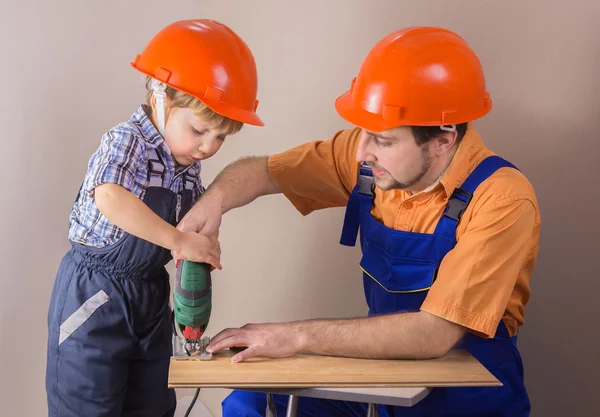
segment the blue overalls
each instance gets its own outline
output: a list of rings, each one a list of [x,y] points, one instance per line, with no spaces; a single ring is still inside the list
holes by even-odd
[[[171,260],[171,251],[126,233],[118,242],[103,248],[93,248],[72,241],[72,247],[62,260],[52,292],[48,320],[48,339],[46,383],[49,417],[111,417],[124,416],[165,417],[174,415],[176,403],[175,392],[167,387],[169,363],[172,352],[172,314],[169,302],[170,290],[169,275],[164,266]],[[192,205],[195,170],[189,169],[185,172],[185,188],[178,193],[162,186],[166,167],[154,149],[149,159],[149,185],[142,200],[163,219],[174,226]]]
[[[433,234],[417,233],[393,230],[383,225],[371,215],[374,188],[371,170],[366,166],[361,167],[357,184],[351,194],[347,207],[341,241],[345,245],[354,246],[360,225],[360,239],[363,255],[360,266],[363,271],[364,290],[369,308],[369,316],[404,311],[418,311],[436,277],[437,270],[443,258],[456,244],[456,229],[461,216],[466,209],[476,188],[499,168],[515,166],[493,155],[482,162],[459,188],[454,191]],[[485,339],[468,332],[457,347],[467,350],[503,383],[502,387],[434,388],[428,396],[412,408],[379,406],[380,416],[423,417],[483,417],[522,417],[530,415],[530,404],[523,380],[523,368],[515,337],[510,337],[506,327],[501,320],[494,338]],[[366,404],[305,398],[299,398],[298,416],[365,416],[367,408]],[[223,403],[224,416],[263,416],[266,405],[265,395],[236,390]],[[286,396],[274,396],[279,415],[285,415],[287,400]]]

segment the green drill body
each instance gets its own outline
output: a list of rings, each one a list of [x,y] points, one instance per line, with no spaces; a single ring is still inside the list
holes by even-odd
[[[186,339],[199,339],[206,329],[211,315],[212,299],[212,288],[210,268],[208,264],[189,261],[179,261],[176,271],[176,284],[174,294],[174,306],[175,324],[180,326],[182,332]]]

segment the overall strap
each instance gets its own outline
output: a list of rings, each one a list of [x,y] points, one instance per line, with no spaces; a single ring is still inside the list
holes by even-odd
[[[374,197],[374,180],[372,170],[367,164],[363,164],[359,167],[357,183],[350,196],[346,209],[340,244],[348,246],[355,246],[360,223],[360,211],[363,210],[370,212]]]
[[[185,171],[184,176],[182,180],[184,187],[182,188],[189,190],[193,190],[195,187],[196,182],[200,182],[199,175],[199,171],[194,167],[190,167]],[[200,185],[199,189],[202,189],[201,183]]]
[[[456,239],[456,230],[462,216],[466,210],[473,196],[473,194],[479,185],[500,168],[507,167],[518,169],[514,165],[498,156],[490,156],[481,162],[468,177],[460,187],[455,189],[447,204],[443,214],[438,223],[434,233],[437,235],[443,235],[450,239]]]
[[[158,154],[156,148],[152,148],[149,150],[148,167],[147,178],[149,182],[149,187],[163,187],[165,171],[166,171],[166,167],[164,163]]]

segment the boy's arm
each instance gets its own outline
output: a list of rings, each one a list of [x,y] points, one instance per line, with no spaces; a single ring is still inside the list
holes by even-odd
[[[109,220],[120,228],[131,234],[172,251],[174,255],[179,258],[208,263],[221,270],[220,260],[220,249],[216,238],[212,239],[193,233],[183,233],[158,216],[142,201],[133,194],[121,186],[113,183],[105,183],[96,187],[94,191],[96,204],[101,213]]]
[[[171,250],[175,250],[181,242],[181,237],[182,233],[158,216],[145,204],[133,194],[118,184],[106,183],[96,187],[94,192],[96,204],[101,213],[109,220],[120,228],[131,234],[160,246]]]

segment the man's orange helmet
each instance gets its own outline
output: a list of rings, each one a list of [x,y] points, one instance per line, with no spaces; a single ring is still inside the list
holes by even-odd
[[[377,43],[364,60],[357,76],[352,82],[350,90],[336,100],[336,109],[342,118],[357,126],[373,132],[378,132],[399,126],[413,125],[418,126],[437,126],[458,124],[474,120],[483,116],[491,110],[492,104],[485,82],[482,66],[476,54],[460,36],[446,29],[431,27],[410,27],[393,32]]]

